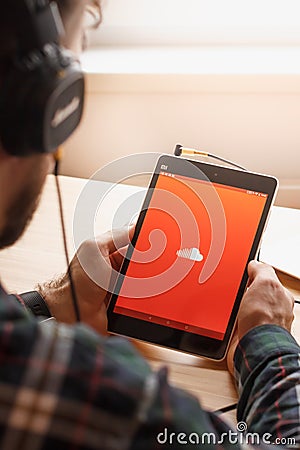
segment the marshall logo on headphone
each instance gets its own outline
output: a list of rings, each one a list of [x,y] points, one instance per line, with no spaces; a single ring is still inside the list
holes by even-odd
[[[78,97],[74,97],[73,99],[65,108],[59,109],[56,111],[54,116],[51,122],[52,128],[56,128],[60,125],[66,120],[74,113],[77,111],[80,106],[80,98]]]

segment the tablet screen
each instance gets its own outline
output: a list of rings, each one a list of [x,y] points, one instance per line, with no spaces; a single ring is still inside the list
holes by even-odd
[[[156,330],[161,330],[161,326],[221,342],[225,337],[245,274],[245,269],[258,242],[259,229],[271,194],[268,189],[262,189],[264,183],[255,183],[254,177],[249,184],[245,173],[213,165],[201,166],[200,173],[192,171],[192,176],[188,176],[189,169],[168,164],[159,164],[137,227],[136,234],[132,248],[128,251],[127,260],[117,287],[117,295],[112,310],[114,314],[159,326]],[[244,176],[246,183],[241,182]]]

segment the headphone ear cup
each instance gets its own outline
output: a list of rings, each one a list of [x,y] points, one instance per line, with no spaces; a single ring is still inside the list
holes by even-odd
[[[60,54],[60,60],[61,68],[57,73],[57,77],[55,81],[55,87],[48,96],[47,109],[45,114],[44,129],[44,143],[46,151],[51,151],[55,150],[64,142],[68,139],[78,126],[82,118],[84,108],[85,88],[85,83],[84,76],[79,63],[74,58],[70,58],[69,53],[62,51]]]
[[[2,85],[2,93],[0,101],[0,135],[3,146],[8,153],[15,155],[24,156],[34,153],[51,153],[66,140],[77,127],[82,117],[84,98],[84,78],[78,63],[57,48],[55,58],[51,55],[45,56],[42,60],[33,70],[20,64],[15,64],[11,69]]]

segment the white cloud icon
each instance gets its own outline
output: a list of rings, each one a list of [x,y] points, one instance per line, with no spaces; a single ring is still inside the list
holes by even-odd
[[[176,255],[181,258],[188,259],[190,260],[199,262],[203,260],[203,256],[200,252],[198,248],[189,248],[191,249],[185,248],[187,249],[181,249],[176,252]]]

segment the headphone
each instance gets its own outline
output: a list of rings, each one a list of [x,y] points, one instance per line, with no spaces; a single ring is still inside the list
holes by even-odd
[[[0,102],[0,141],[7,152],[12,155],[25,156],[36,153],[42,154],[55,152],[58,147],[72,134],[79,124],[83,113],[84,97],[84,77],[79,64],[71,53],[59,45],[59,39],[63,34],[64,30],[57,4],[48,0],[9,0],[6,4],[9,10],[7,20],[12,21],[16,29],[16,49],[10,60],[9,66],[1,83]]]

